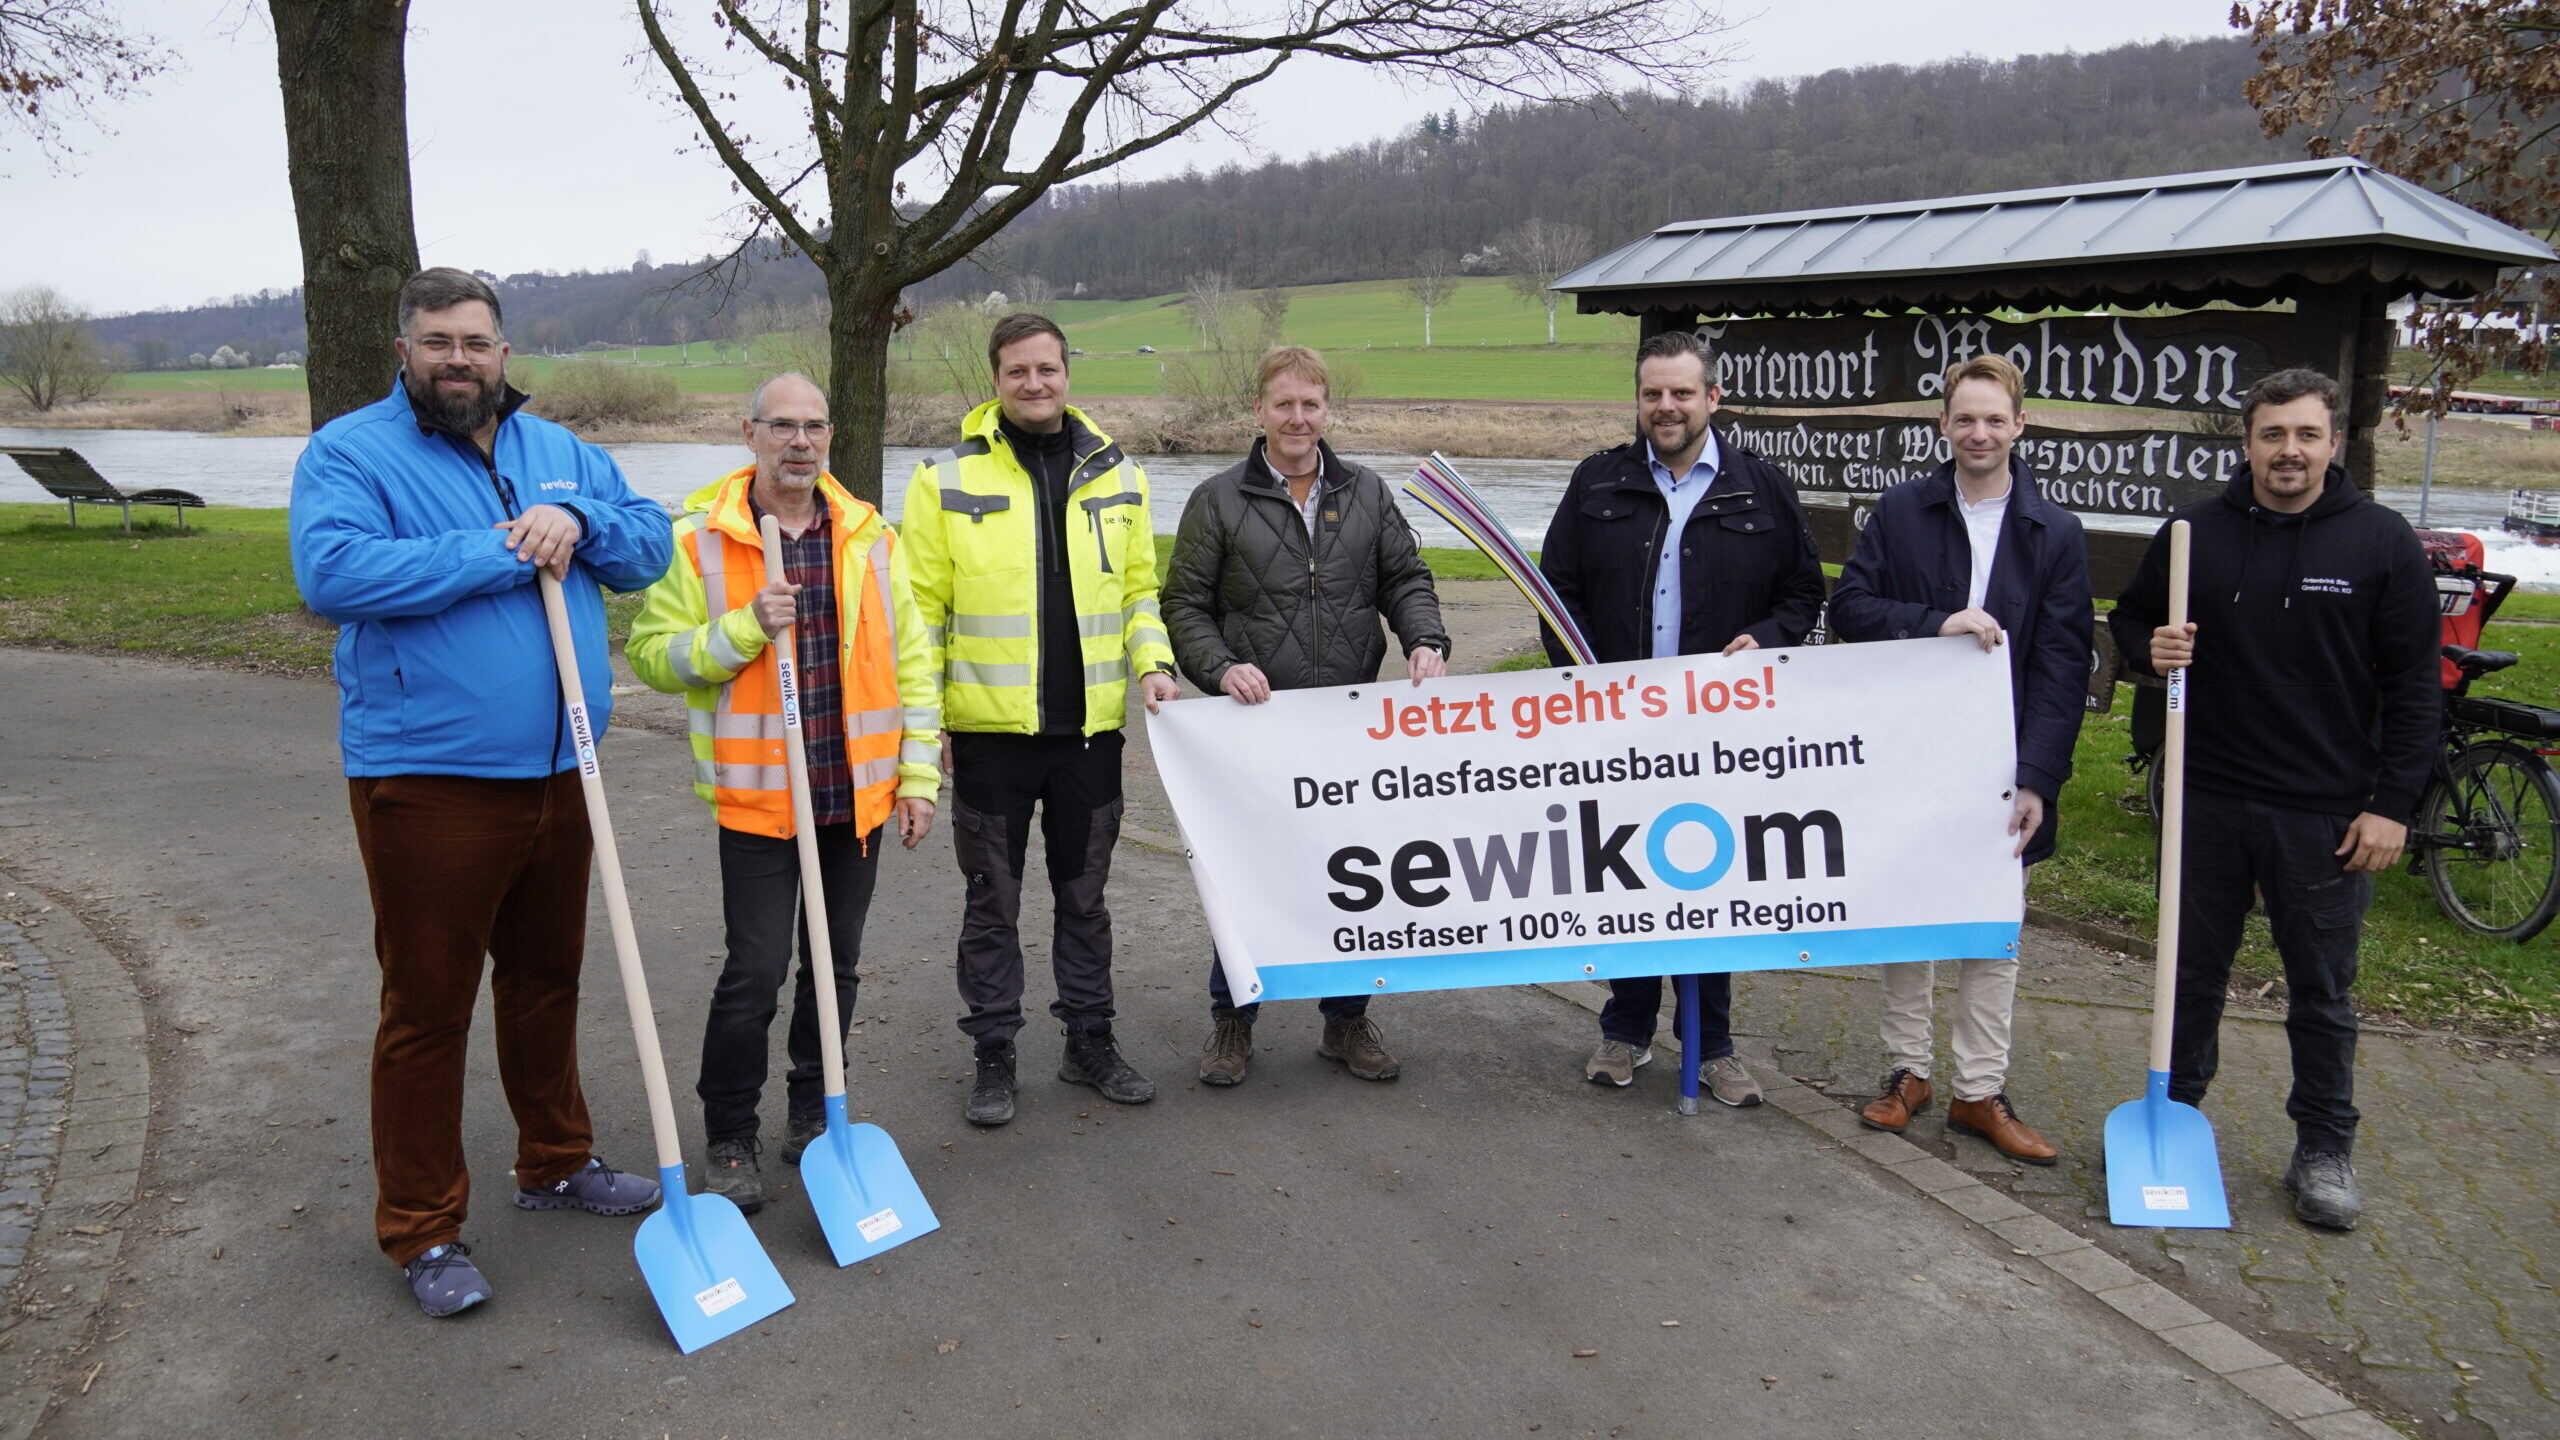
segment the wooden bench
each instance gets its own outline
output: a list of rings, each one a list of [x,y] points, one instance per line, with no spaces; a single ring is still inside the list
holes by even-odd
[[[12,457],[22,470],[50,493],[66,502],[71,525],[77,526],[78,506],[85,504],[121,506],[125,530],[130,531],[132,505],[166,505],[177,511],[179,529],[185,529],[184,511],[188,508],[203,508],[206,503],[200,496],[183,490],[160,488],[124,492],[112,485],[79,453],[67,447],[0,446],[0,453]]]

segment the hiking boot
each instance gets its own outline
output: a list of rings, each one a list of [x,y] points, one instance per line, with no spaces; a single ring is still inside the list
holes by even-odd
[[[1979,1136],[2009,1158],[2036,1165],[2053,1165],[2059,1151],[2020,1119],[2005,1093],[1997,1093],[1980,1101],[1956,1100],[1951,1103],[1946,1122],[1948,1130]]]
[[[1584,1078],[1591,1083],[1623,1087],[1632,1084],[1634,1070],[1648,1064],[1653,1058],[1649,1048],[1639,1048],[1619,1041],[1603,1039],[1586,1062]]]
[[[784,1163],[797,1166],[808,1146],[823,1134],[828,1126],[824,1112],[811,1112],[804,1115],[793,1115],[788,1118],[785,1136],[778,1149],[778,1156]]]
[[[1907,1068],[1897,1067],[1885,1078],[1880,1094],[1859,1112],[1861,1126],[1894,1134],[1903,1133],[1911,1119],[1929,1108],[1933,1099],[1933,1089],[1928,1078],[1917,1075]]]
[[[469,1258],[469,1245],[457,1241],[426,1250],[406,1263],[404,1270],[412,1295],[430,1318],[445,1318],[490,1299],[491,1287]]]
[[[1342,1061],[1354,1077],[1371,1081],[1394,1079],[1400,1072],[1400,1064],[1384,1047],[1380,1029],[1362,1013],[1327,1022],[1317,1052],[1323,1058]]]
[[[1112,1103],[1128,1105],[1146,1103],[1154,1097],[1154,1083],[1124,1061],[1108,1031],[1081,1035],[1070,1032],[1057,1076],[1068,1083],[1091,1085]]]
[[[976,1074],[964,1113],[968,1123],[989,1127],[1004,1125],[1014,1117],[1017,1088],[1015,1043],[1011,1038],[979,1041],[976,1051]]]
[[[660,1187],[656,1181],[622,1172],[591,1156],[585,1167],[559,1182],[537,1189],[519,1187],[513,1201],[518,1208],[529,1210],[582,1209],[599,1215],[623,1216],[641,1213],[658,1203]]]
[[[2317,1151],[2297,1146],[2282,1182],[2296,1196],[2296,1216],[2307,1224],[2338,1230],[2353,1230],[2360,1219],[2361,1201],[2350,1155],[2334,1151]]]
[[[1731,1107],[1748,1107],[1763,1104],[1763,1090],[1738,1055],[1728,1054],[1706,1061],[1702,1068],[1702,1079],[1710,1095],[1718,1102]]]
[[[704,1186],[705,1192],[727,1198],[744,1214],[757,1213],[764,1201],[759,1155],[760,1143],[754,1136],[710,1142]]]
[[[1244,1078],[1252,1050],[1252,1021],[1239,1010],[1222,1008],[1214,1012],[1215,1027],[1198,1067],[1198,1078],[1203,1083],[1220,1087],[1236,1085]]]

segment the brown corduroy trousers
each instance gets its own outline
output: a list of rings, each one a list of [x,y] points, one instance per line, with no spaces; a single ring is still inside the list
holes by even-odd
[[[518,1132],[515,1172],[520,1186],[548,1186],[583,1167],[593,1136],[578,1077],[576,1025],[592,844],[578,776],[573,770],[544,780],[425,775],[350,779],[351,809],[376,917],[375,948],[383,979],[372,1071],[372,1138],[377,1187],[376,1227],[379,1246],[396,1264],[457,1238],[468,1208],[469,1179],[461,1137],[466,1044],[485,956],[490,962],[498,1068]]]

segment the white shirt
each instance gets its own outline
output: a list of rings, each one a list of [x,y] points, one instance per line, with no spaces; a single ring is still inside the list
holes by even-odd
[[[1971,552],[1971,570],[1967,605],[1978,609],[1984,605],[1997,548],[2010,498],[2010,488],[2005,488],[1999,495],[1980,502],[1967,501],[1959,484],[1957,495],[1959,511],[1967,528]]]
[[[1710,428],[1699,455],[1686,474],[1675,478],[1647,441],[1648,470],[1663,495],[1669,513],[1662,552],[1657,558],[1652,609],[1651,658],[1668,658],[1681,654],[1682,588],[1681,542],[1689,519],[1714,480],[1720,466],[1720,448]]]

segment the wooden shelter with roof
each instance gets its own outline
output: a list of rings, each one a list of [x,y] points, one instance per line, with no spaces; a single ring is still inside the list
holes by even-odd
[[[1709,339],[1730,406],[1797,411],[1933,398],[1943,365],[1988,348],[2031,360],[2029,406],[2064,398],[2236,415],[2238,395],[2269,370],[2304,364],[2339,378],[2350,397],[2345,462],[2359,484],[2371,484],[2373,428],[2384,413],[2392,333],[2385,306],[2406,296],[2472,297],[2491,289],[2501,269],[2560,261],[2541,240],[2350,158],[1928,200],[1671,223],[1558,279],[1582,312],[1638,315],[1643,335],[1694,328]],[[2096,472],[2171,469],[2163,484],[2074,485],[2063,503],[2094,514],[2161,515],[2237,463],[2236,423],[2179,432],[2105,431],[2103,446],[2070,429],[2047,430],[2028,461],[2051,481],[2043,456],[2070,457]],[[1926,417],[1825,419],[1794,414],[1782,438],[1803,451],[1800,486],[1868,494],[1920,468]],[[2093,578],[2106,595],[2128,564],[2092,536]],[[1842,559],[1852,530],[1836,508],[1824,524],[1826,558]],[[1875,463],[1832,463],[1863,446]]]

